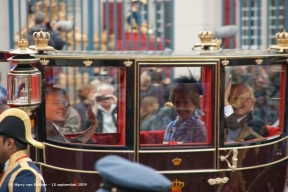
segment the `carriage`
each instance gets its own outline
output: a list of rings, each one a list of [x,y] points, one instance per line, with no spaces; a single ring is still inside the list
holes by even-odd
[[[21,63],[32,65],[41,72],[40,81],[25,72],[13,73],[8,90],[14,96],[10,98],[11,103],[22,94],[15,95],[18,89],[13,88],[20,85],[16,78],[27,78],[23,86],[34,93],[28,94],[33,99],[41,98],[36,107],[30,110],[31,120],[34,124],[33,130],[37,139],[45,143],[46,148],[42,150],[31,148],[30,155],[39,166],[47,185],[47,191],[94,191],[100,187],[101,179],[94,167],[95,162],[100,158],[108,154],[114,154],[151,167],[163,174],[171,180],[171,191],[195,192],[220,191],[241,191],[245,192],[284,191],[286,186],[287,156],[287,97],[287,70],[288,55],[285,51],[287,41],[284,32],[276,35],[279,44],[267,50],[229,50],[221,49],[218,40],[212,40],[211,32],[205,31],[200,33],[201,42],[185,52],[165,51],[66,51],[51,52],[43,48],[38,48],[37,53],[27,58],[11,60],[20,65],[22,60],[32,60]],[[204,90],[201,99],[201,108],[204,114],[200,119],[205,123],[206,131],[206,137],[205,142],[163,142],[166,126],[148,129],[141,128],[141,112],[144,93],[141,78],[143,74],[149,76],[154,72],[160,73],[165,80],[172,80],[178,76],[190,73],[197,77]],[[112,133],[94,132],[88,143],[59,141],[47,138],[45,94],[48,86],[58,86],[66,90],[71,108],[80,102],[77,93],[79,87],[96,80],[108,82],[115,88],[114,94],[117,96],[116,131]],[[252,114],[265,122],[268,132],[266,137],[230,142],[225,139],[227,130],[224,124],[224,95],[227,81],[229,77],[234,82],[241,82],[249,85],[253,88],[256,102]],[[173,113],[174,109],[166,105],[167,99],[164,91],[161,96],[164,102],[158,104],[160,110],[164,108],[169,109],[158,119],[160,123]],[[79,132],[64,134],[68,140],[75,140],[84,132],[82,128]],[[10,56],[16,57],[10,50],[1,50],[1,60],[6,61]],[[170,86],[163,83],[165,90]],[[18,108],[22,105],[10,105]],[[40,82],[40,86],[35,84],[36,81]]]

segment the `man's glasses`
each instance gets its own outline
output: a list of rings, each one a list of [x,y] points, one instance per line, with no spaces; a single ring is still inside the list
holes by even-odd
[[[231,102],[233,102],[240,101],[238,102],[243,103],[249,100],[249,99],[253,99],[252,98],[240,97],[239,98],[235,97],[233,98],[229,98],[230,103]]]
[[[69,103],[66,101],[56,101],[52,103],[49,103],[55,106],[61,106],[61,105],[65,107],[68,107]]]

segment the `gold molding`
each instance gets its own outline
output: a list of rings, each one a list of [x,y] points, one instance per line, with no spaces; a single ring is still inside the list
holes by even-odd
[[[234,172],[237,167],[238,157],[237,159],[238,151],[237,149],[233,149],[231,150],[230,150],[226,156],[221,155],[220,158],[221,161],[226,161],[229,168],[231,168],[232,172]],[[231,152],[233,152],[232,161],[232,166],[230,163],[227,159],[230,155]]]
[[[129,67],[134,63],[128,59],[128,60],[123,62],[123,64],[127,67]]]
[[[180,150],[182,149],[174,150],[176,149],[172,150],[139,150],[139,153],[145,154],[146,153],[179,153],[194,152],[211,152],[211,151],[215,152],[217,150],[214,148],[207,149],[203,148],[201,149],[187,149],[183,150],[185,149]],[[165,148],[164,146],[163,149]],[[157,147],[156,145],[155,147]]]
[[[216,173],[219,172],[226,172],[230,170],[224,169],[199,169],[195,170],[186,170],[168,171],[156,171],[162,174],[179,174],[184,173],[182,174],[197,173],[201,173],[205,172],[207,173],[212,172]],[[99,173],[96,171],[87,171],[72,169],[63,168],[55,166],[50,165],[45,163],[39,162],[35,162],[35,163],[45,167],[62,171],[71,172],[85,173],[92,174]],[[279,163],[287,159],[288,159],[288,156],[285,157],[279,160],[275,161],[271,163],[264,164],[259,166],[253,166],[249,167],[237,168],[237,170],[245,170],[258,168],[263,167],[265,167]]]
[[[96,149],[98,150],[88,149],[84,149],[74,148],[74,145],[73,148],[64,147],[55,145],[48,143],[44,142],[45,146],[49,146],[49,147],[61,149],[66,150],[82,152],[93,152],[97,153],[101,152],[106,153],[134,153],[134,151],[132,150],[102,150]],[[47,149],[46,147],[44,151]],[[80,144],[78,147],[81,146]],[[88,145],[91,146],[93,145]],[[124,146],[119,146],[122,147]],[[113,146],[115,146],[114,144]]]
[[[258,58],[258,59],[255,60],[256,64],[259,65],[263,63],[263,59]]]
[[[276,144],[284,140],[288,140],[288,136],[284,137],[278,140],[271,142],[263,144],[252,145],[250,146],[237,147],[233,147],[219,148],[219,150],[223,150],[236,149],[241,149],[256,148],[263,147]],[[255,140],[255,144],[257,143]]]
[[[177,157],[173,159],[172,158],[172,163],[176,166],[180,165],[182,161],[183,160]]]
[[[229,60],[224,59],[224,60],[221,61],[221,62],[223,66],[227,66],[229,64]]]
[[[37,162],[37,164],[39,164],[41,166],[50,168],[56,170],[64,171],[69,172],[82,173],[93,174],[97,173],[95,174],[99,174],[99,172],[97,171],[86,171],[75,169],[71,169],[63,168],[59,167],[46,164],[45,163]]]
[[[88,67],[92,65],[93,61],[92,61],[88,59],[86,60],[84,60],[83,63],[86,67]]]
[[[210,179],[207,181],[209,184],[210,185],[214,185],[226,183],[230,180],[229,179],[228,177],[222,177],[224,178],[220,178]]]
[[[185,185],[185,183],[181,181],[180,182],[177,178],[176,180],[171,182],[171,192],[181,192],[181,190]]]

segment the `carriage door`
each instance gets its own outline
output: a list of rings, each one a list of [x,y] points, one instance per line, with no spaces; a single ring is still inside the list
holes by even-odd
[[[278,58],[271,58],[264,60],[261,65],[257,65],[254,59],[245,58],[245,62],[241,60],[231,60],[229,66],[222,66],[221,75],[222,84],[221,103],[222,106],[219,111],[221,115],[220,122],[221,129],[220,134],[220,144],[218,161],[219,163],[219,179],[218,191],[250,191],[282,191],[285,183],[286,163],[286,159],[285,144],[286,140],[283,136],[284,124],[283,122],[285,101],[286,65]],[[227,184],[223,184],[224,180],[228,180]]]
[[[216,76],[215,74],[217,61],[194,61],[170,61],[165,61],[138,61],[139,65],[136,76],[140,77],[137,83],[138,97],[139,101],[137,106],[139,114],[137,123],[138,141],[138,161],[155,169],[164,174],[172,181],[171,191],[196,192],[200,192],[214,191],[216,187],[208,184],[209,179],[213,178],[217,171],[216,166],[215,132],[216,108],[212,107],[217,105],[214,97],[216,90]],[[181,122],[182,118],[190,112],[188,120]],[[194,78],[195,82],[191,81],[192,76]]]

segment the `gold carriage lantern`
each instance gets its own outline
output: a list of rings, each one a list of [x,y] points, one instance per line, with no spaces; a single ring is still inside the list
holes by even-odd
[[[31,65],[32,64],[38,62],[40,58],[36,58],[32,55],[37,53],[32,50],[27,48],[28,46],[28,41],[23,39],[18,42],[19,48],[9,53],[15,55],[7,60],[13,64],[16,64],[16,66],[12,68],[8,74],[7,79],[7,104],[11,107],[16,107],[21,109],[25,111],[30,116],[32,111],[41,103],[41,82],[42,80],[40,71],[36,68]]]

